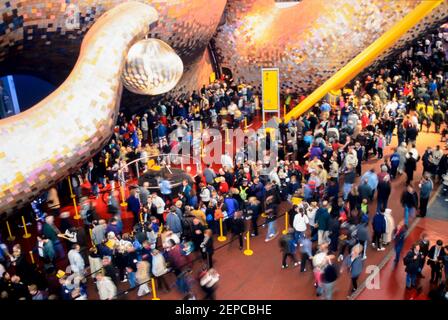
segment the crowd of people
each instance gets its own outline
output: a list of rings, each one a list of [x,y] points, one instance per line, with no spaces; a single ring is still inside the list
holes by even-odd
[[[278,138],[267,144],[265,155],[277,152],[275,168],[270,167],[265,157],[253,160],[249,156],[249,147],[262,144],[261,139],[269,140],[269,135],[245,139],[244,144],[233,156],[225,154],[221,165],[207,165],[193,174],[189,167],[178,192],[163,177],[158,180],[160,192],[150,192],[148,183],[131,187],[127,198],[120,203],[120,185],[151,169],[156,164],[167,165],[166,154],[170,154],[177,144],[187,141],[193,146],[196,133],[209,128],[237,128],[257,117],[257,98],[250,86],[235,84],[231,79],[223,78],[187,96],[172,100],[164,100],[139,115],[120,114],[111,142],[70,180],[73,191],[80,203],[81,227],[74,224],[66,212],[61,213],[56,189],[52,188],[47,213],[39,216],[38,235],[33,251],[37,257],[39,268],[29,262],[19,243],[11,249],[2,243],[0,253],[0,290],[2,299],[48,299],[81,300],[95,297],[88,289],[88,277],[94,281],[99,299],[118,299],[134,289],[142,296],[152,292],[151,282],[155,281],[159,290],[168,291],[176,288],[185,299],[197,299],[196,284],[202,288],[205,299],[214,299],[220,276],[214,265],[214,237],[222,232],[231,235],[230,244],[237,241],[242,251],[245,236],[258,237],[262,226],[267,228],[265,242],[277,239],[282,253],[281,267],[300,266],[300,272],[313,272],[316,296],[332,300],[334,287],[340,273],[346,271],[351,279],[350,297],[357,290],[369,247],[381,252],[388,246],[394,246],[396,264],[403,263],[406,267],[406,286],[419,288],[418,281],[426,264],[431,267],[432,298],[447,298],[448,249],[441,239],[431,246],[426,235],[402,256],[406,235],[416,214],[425,218],[429,200],[435,189],[434,183],[447,181],[448,157],[446,150],[448,115],[448,80],[445,68],[447,59],[443,41],[435,34],[412,46],[397,58],[376,72],[359,78],[332,101],[328,97],[300,117],[278,124]],[[392,180],[407,180],[401,198],[403,212],[396,222],[389,206]],[[440,135],[440,144],[420,155],[416,147],[424,127]],[[285,235],[280,235],[279,218],[283,216],[280,208],[287,210],[289,226]],[[124,202],[133,216],[132,226],[128,229],[123,220],[121,207]],[[106,203],[107,219],[97,212],[96,204],[100,195]],[[288,93],[282,98],[288,108],[303,98]],[[422,179],[417,182],[414,176],[419,160],[423,165]],[[128,162],[139,162],[139,166],[128,166]],[[68,267],[60,269],[68,259]],[[193,272],[199,263],[199,272]]]

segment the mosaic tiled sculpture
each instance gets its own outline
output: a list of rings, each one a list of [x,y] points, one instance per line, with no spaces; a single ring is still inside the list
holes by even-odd
[[[222,66],[232,69],[234,79],[239,79],[256,87],[260,86],[261,78],[260,67],[278,67],[280,71],[280,81],[283,90],[290,88],[294,91],[307,94],[317,88],[364,49],[405,16],[424,0],[303,0],[293,5],[281,6],[273,0],[228,0],[226,10],[226,23],[219,27],[215,39],[217,51]],[[394,46],[382,55],[379,60],[386,57],[426,30],[440,25],[448,16],[448,2],[447,0],[399,40]]]
[[[122,89],[121,76],[129,48],[147,35],[151,24],[158,20],[157,11],[149,5],[136,2],[127,2],[113,8],[96,21],[84,38],[77,63],[67,79],[56,91],[32,108],[18,115],[0,121],[0,210],[2,214],[11,213],[18,207],[30,201],[41,192],[65,177],[81,164],[91,158],[109,140],[116,120]]]
[[[59,85],[67,77],[73,66],[79,51],[80,44],[87,31],[92,25],[103,13],[124,1],[120,0],[45,0],[0,0],[0,75],[19,73],[30,73],[48,81],[55,85]],[[135,0],[150,5],[158,12],[160,18],[157,23],[151,26],[148,37],[159,39],[167,43],[182,59],[184,66],[184,74],[173,92],[185,91],[195,89],[207,81],[212,70],[206,48],[220,21],[227,0]]]

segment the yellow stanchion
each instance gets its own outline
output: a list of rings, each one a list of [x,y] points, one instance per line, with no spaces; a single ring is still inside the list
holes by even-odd
[[[154,278],[151,278],[151,282],[152,290],[153,297],[152,300],[159,300],[161,299],[157,297],[155,282]]]
[[[229,134],[229,130],[227,127],[225,130],[225,143],[226,145],[230,145],[231,143]]]
[[[289,227],[289,215],[287,211],[285,214],[285,228],[282,232],[283,235],[286,235],[288,233]]]
[[[76,201],[76,197],[74,197],[72,198],[73,202],[73,203],[75,214],[73,218],[73,219],[77,220],[81,219],[81,216],[79,215],[77,203]]]
[[[247,121],[247,117],[245,117],[244,120],[245,128],[244,129],[244,133],[247,133],[249,131],[248,128]]]
[[[35,262],[34,258],[33,253],[34,252],[30,251],[29,252],[31,259],[32,264],[35,264]]]
[[[28,233],[26,224],[24,216],[22,216],[22,221],[24,228],[25,234],[24,232],[23,238],[26,239],[30,238],[32,236],[30,235],[32,234]]]
[[[89,228],[89,232],[91,241],[93,247],[95,247],[95,244],[93,240],[93,233],[92,228]]]
[[[143,216],[143,212],[140,212],[140,222],[143,223],[144,221]]]
[[[67,178],[69,187],[70,193],[71,198],[75,198],[76,197],[74,193],[73,192],[71,181],[71,177],[70,176]]]
[[[223,242],[227,240],[227,237],[223,235],[223,219],[221,218],[219,219],[220,227],[220,236],[217,237],[219,238],[217,238],[219,242]]]
[[[122,202],[120,204],[121,207],[126,207],[127,205],[125,198],[125,192],[124,187],[122,182],[120,180],[120,186],[121,194]]]
[[[284,117],[287,113],[287,108],[285,103],[284,108]]]
[[[7,231],[8,229],[8,235],[9,235],[7,239],[7,240],[11,242],[15,240],[15,236],[13,236],[11,231],[10,226],[8,221],[6,221]]]
[[[243,253],[245,254],[243,255],[249,256],[253,255],[253,250],[250,249],[250,233],[248,230],[246,237],[246,248]]]
[[[201,151],[200,156],[201,158],[205,157],[204,146],[202,139],[201,139],[200,143],[200,147]]]

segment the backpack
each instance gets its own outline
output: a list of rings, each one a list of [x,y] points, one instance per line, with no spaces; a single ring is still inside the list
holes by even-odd
[[[245,201],[246,201],[248,196],[247,193],[248,187],[245,188],[241,187],[240,186],[239,194],[242,200]]]

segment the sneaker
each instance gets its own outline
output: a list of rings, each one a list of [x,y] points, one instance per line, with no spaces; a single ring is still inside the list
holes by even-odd
[[[128,281],[127,278],[125,278],[120,282],[124,283]]]
[[[383,247],[379,248],[378,247],[377,251],[385,251],[385,248]]]
[[[299,265],[299,262],[295,262],[294,264],[294,268],[295,267]]]
[[[252,233],[251,234],[252,237],[258,236],[256,234]]]
[[[282,265],[282,269],[288,268],[288,265]]]
[[[376,248],[374,247],[376,247],[375,243],[372,243],[372,247]]]
[[[367,256],[365,254],[362,258],[362,260],[366,260],[367,258]]]

